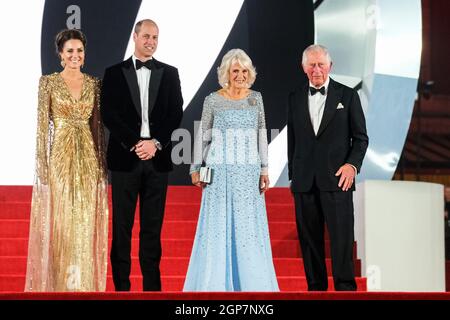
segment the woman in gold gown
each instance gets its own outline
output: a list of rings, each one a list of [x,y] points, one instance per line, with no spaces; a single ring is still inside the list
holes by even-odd
[[[104,158],[104,138],[99,109],[99,80],[80,71],[84,63],[86,39],[80,30],[64,30],[57,35],[55,43],[63,68],[62,72],[41,76],[39,84],[38,118],[36,154],[36,173],[32,196],[28,255],[25,291],[104,291],[106,286],[108,229],[107,175]]]

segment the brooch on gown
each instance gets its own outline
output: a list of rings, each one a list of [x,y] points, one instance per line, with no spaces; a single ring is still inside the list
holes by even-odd
[[[249,97],[248,100],[248,102],[250,106],[254,106],[258,103],[257,102],[256,98],[253,97]]]

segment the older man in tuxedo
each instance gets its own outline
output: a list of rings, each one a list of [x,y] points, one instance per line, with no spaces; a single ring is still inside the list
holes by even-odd
[[[164,212],[168,179],[168,172],[172,170],[171,151],[171,135],[181,122],[183,112],[182,107],[183,102],[177,69],[154,59],[153,55],[157,48],[159,31],[158,27],[154,21],[148,19],[137,22],[133,36],[135,47],[134,55],[127,60],[106,69],[102,83],[101,106],[103,120],[110,133],[107,158],[112,180],[113,224],[111,259],[113,279],[116,291],[130,291],[131,245],[132,230],[137,199],[139,195],[140,208],[139,259],[143,278],[143,291],[161,291],[161,285],[159,265],[161,257],[161,244],[160,237]]]
[[[336,290],[356,291],[353,254],[354,232],[354,222],[352,193],[356,174],[359,172],[368,144],[365,119],[358,94],[355,90],[335,81],[328,76],[333,62],[327,49],[320,45],[311,45],[303,51],[302,66],[310,82],[288,95],[288,167],[295,204],[297,228],[304,261],[304,265],[309,291],[327,291],[328,281],[325,257],[324,229],[326,224],[330,240],[334,285]]]

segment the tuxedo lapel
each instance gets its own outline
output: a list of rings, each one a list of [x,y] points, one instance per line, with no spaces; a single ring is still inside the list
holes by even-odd
[[[134,66],[132,59],[133,58],[128,58],[130,59],[126,60],[124,65],[122,68],[122,70],[126,79],[132,99],[134,106],[140,117],[142,116],[139,89],[136,72]]]
[[[340,99],[342,95],[342,88],[336,88],[336,82],[330,78],[325,106],[323,116],[318,130],[317,137],[321,135],[321,134],[326,128],[336,112],[336,108]]]
[[[308,92],[308,85],[305,85],[299,92],[299,93],[298,97],[299,101],[298,105],[300,106],[300,116],[299,123],[302,123],[306,131],[310,133],[312,137],[315,137],[314,129],[313,128],[309,111]]]
[[[152,70],[151,75],[149,87],[149,109],[148,107],[149,117],[150,117],[156,101],[164,69],[160,63],[155,59],[154,58],[155,68]]]

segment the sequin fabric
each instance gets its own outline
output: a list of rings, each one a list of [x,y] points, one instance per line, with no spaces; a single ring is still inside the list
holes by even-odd
[[[107,175],[105,164],[105,150],[103,128],[100,117],[99,91],[100,87],[99,79],[84,74],[81,96],[78,100],[72,96],[64,80],[59,73],[40,77],[38,97],[38,116],[36,150],[36,171],[32,197],[29,242],[25,291],[104,291],[106,287],[108,228]]]
[[[203,189],[199,218],[188,270],[183,291],[279,291],[273,263],[264,196],[259,193],[259,179],[261,174],[267,170],[267,156],[261,158],[260,154],[267,154],[267,142],[265,130],[263,136],[259,133],[259,129],[265,129],[264,111],[262,98],[260,92],[252,91],[247,98],[239,100],[229,100],[216,93],[209,94],[204,103],[201,124],[195,145],[203,149],[196,156],[205,155],[205,164],[212,168],[212,182]],[[191,172],[198,170],[200,163],[191,165]],[[265,143],[264,153],[260,151]]]

